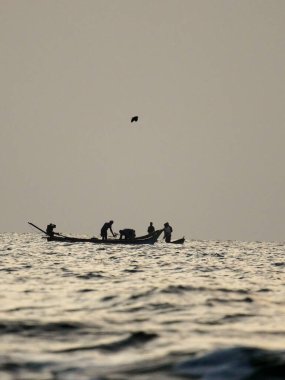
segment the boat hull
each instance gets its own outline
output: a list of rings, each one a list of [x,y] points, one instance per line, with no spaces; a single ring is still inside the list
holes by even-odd
[[[153,234],[140,237],[133,239],[111,239],[103,240],[95,238],[87,239],[89,238],[81,238],[65,236],[48,236],[46,240],[54,242],[73,243],[89,243],[96,244],[119,245],[135,245],[150,244],[154,244],[158,239],[162,232],[162,230],[158,230],[160,231],[155,231]]]

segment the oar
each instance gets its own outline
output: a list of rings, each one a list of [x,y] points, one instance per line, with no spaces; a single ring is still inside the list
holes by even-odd
[[[27,223],[29,224],[35,228],[39,230],[45,234],[48,235],[46,231],[43,230],[34,224],[30,222]]]
[[[40,228],[34,224],[30,222],[27,223],[33,226],[33,227],[39,230],[45,234],[49,236],[49,234],[45,231]],[[59,233],[55,232],[54,233],[55,235],[62,236],[64,237],[65,236]]]

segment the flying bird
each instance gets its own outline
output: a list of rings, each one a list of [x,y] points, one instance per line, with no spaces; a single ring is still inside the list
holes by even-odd
[[[138,116],[133,116],[131,119],[131,124],[133,122],[137,122],[138,120]]]

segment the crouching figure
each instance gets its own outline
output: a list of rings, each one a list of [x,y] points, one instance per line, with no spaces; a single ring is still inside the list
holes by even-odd
[[[120,239],[129,239],[127,240],[134,239],[136,236],[136,234],[134,229],[127,228],[119,231],[120,235]]]

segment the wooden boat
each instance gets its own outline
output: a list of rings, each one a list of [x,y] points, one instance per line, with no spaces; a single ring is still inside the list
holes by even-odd
[[[31,225],[45,234],[47,241],[61,242],[66,243],[81,243],[104,244],[110,244],[114,245],[118,244],[129,245],[154,244],[157,241],[163,230],[158,230],[151,234],[142,236],[141,237],[137,237],[133,239],[112,239],[102,240],[95,237],[91,238],[82,238],[78,237],[66,236],[61,234],[57,234],[50,236],[42,229],[30,222],[27,222]]]
[[[154,233],[143,238],[138,237],[133,239],[112,239],[102,240],[94,237],[92,238],[82,238],[67,236],[47,236],[47,240],[50,241],[60,242],[75,243],[86,243],[116,245],[120,244],[127,245],[154,244],[158,239],[163,230],[159,230]]]

